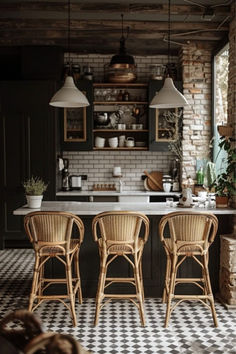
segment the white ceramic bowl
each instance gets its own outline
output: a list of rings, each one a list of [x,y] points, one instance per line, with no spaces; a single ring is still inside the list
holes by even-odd
[[[118,137],[113,137],[108,139],[109,145],[110,147],[115,148],[118,146]]]

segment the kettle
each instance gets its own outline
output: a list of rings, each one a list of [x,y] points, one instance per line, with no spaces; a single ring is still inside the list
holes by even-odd
[[[81,190],[81,179],[82,179],[80,175],[71,175],[70,177],[69,175],[69,180],[70,190]]]

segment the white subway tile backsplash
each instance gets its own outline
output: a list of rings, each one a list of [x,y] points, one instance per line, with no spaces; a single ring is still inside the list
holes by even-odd
[[[134,151],[120,152],[116,151],[112,152],[108,151],[104,152],[100,151],[82,152],[84,151],[70,152],[66,152],[64,152],[63,157],[69,158],[70,163],[69,170],[70,174],[85,174],[88,176],[88,180],[83,182],[83,189],[92,189],[92,185],[96,183],[116,183],[116,179],[113,178],[112,173],[114,165],[121,166],[122,170],[124,186],[124,190],[144,190],[143,183],[141,179],[144,170],[152,171],[153,170],[158,170],[168,174],[173,155],[169,152],[132,152]]]

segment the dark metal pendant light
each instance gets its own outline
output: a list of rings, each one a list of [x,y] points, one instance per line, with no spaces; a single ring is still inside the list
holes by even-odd
[[[127,51],[125,45],[125,41],[127,40],[129,33],[129,26],[127,29],[127,33],[126,37],[124,36],[123,23],[123,19],[124,15],[122,14],[121,13],[122,23],[122,35],[120,39],[120,44],[119,53],[115,55],[111,58],[110,65],[110,67],[117,67],[117,65],[122,64],[126,64],[129,66],[134,66],[135,64],[134,58],[131,55],[127,54]]]
[[[89,105],[89,103],[85,95],[75,86],[74,81],[72,76],[71,67],[72,64],[70,58],[70,0],[68,0],[68,39],[69,69],[69,73],[65,80],[64,84],[61,89],[58,90],[51,99],[49,103],[50,105],[55,107],[70,108],[85,107]]]

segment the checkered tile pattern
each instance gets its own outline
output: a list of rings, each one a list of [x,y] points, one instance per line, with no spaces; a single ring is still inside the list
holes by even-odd
[[[145,302],[146,319],[147,323],[145,327],[141,327],[138,311],[134,305],[125,301],[110,302],[102,309],[98,326],[94,328],[93,323],[95,307],[94,299],[85,299],[82,305],[76,304],[76,310],[78,317],[78,326],[73,328],[68,310],[60,302],[46,302],[39,306],[36,313],[44,324],[45,331],[52,331],[72,334],[82,345],[93,353],[106,354],[114,354],[118,353],[127,354],[163,354],[170,353],[174,354],[181,353],[185,354],[236,353],[236,309],[226,310],[220,303],[216,302],[216,309],[220,327],[214,328],[211,314],[201,303],[183,303],[177,307],[171,317],[168,329],[163,328],[165,312],[165,305],[155,298],[147,298]],[[27,307],[31,283],[34,255],[31,249],[9,249],[0,251],[0,318],[4,317],[9,311]]]

